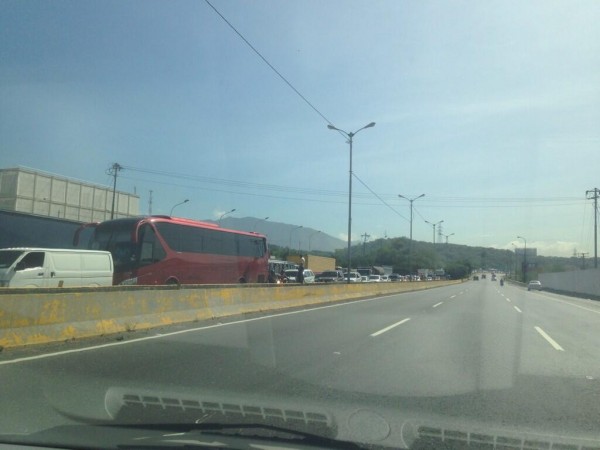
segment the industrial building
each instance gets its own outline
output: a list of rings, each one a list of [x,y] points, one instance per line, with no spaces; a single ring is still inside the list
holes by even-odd
[[[28,168],[16,168],[0,169],[0,210],[57,218],[80,222],[100,222],[111,218],[113,199],[113,190],[109,187],[92,184]],[[139,215],[139,196],[132,194],[117,191],[114,200],[114,218],[130,217]]]

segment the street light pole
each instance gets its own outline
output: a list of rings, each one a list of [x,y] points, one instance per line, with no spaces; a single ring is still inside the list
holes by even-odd
[[[330,124],[326,127],[331,130],[335,130],[347,137],[350,151],[349,164],[349,190],[348,223],[348,235],[347,263],[348,267],[347,272],[347,283],[350,284],[351,260],[351,223],[352,217],[351,213],[352,207],[352,178],[353,174],[352,167],[352,160],[353,138],[358,132],[366,128],[374,127],[376,122],[372,122],[353,132],[347,132],[336,127]]]
[[[425,221],[425,222],[431,225],[432,225],[433,229],[433,243],[435,246],[435,229],[437,225],[439,225],[444,222],[444,220],[438,221],[440,222],[433,223],[426,220]]]
[[[524,241],[524,254],[523,273],[523,282],[526,283],[527,281],[527,273],[526,275],[527,269],[527,257],[526,259],[527,251],[527,242],[526,238],[519,236],[516,237],[519,239],[523,239]]]
[[[269,218],[268,216],[262,219],[257,219],[254,224],[252,230],[253,231],[255,231],[256,227],[256,226],[259,222],[268,220]]]
[[[221,215],[218,220],[219,226],[220,226],[222,218],[227,215],[236,211],[236,210],[234,207],[233,209],[222,214]]]
[[[172,207],[170,212],[170,216],[172,216],[174,208],[178,206],[186,203],[189,202],[189,199],[185,199],[185,200],[181,202],[176,204]]]
[[[399,194],[398,197],[406,199],[410,202],[410,224],[409,247],[409,273],[412,274],[412,267],[413,245],[413,202],[420,198],[424,197],[426,194],[422,194],[412,199]]]
[[[308,252],[312,251],[311,250],[311,240],[313,235],[321,233],[321,231],[317,231],[309,235],[309,239]]]
[[[455,233],[453,233],[446,235],[445,233],[444,235],[446,239],[446,246],[448,243],[448,238],[451,236],[455,235]]]
[[[289,236],[289,245],[288,247],[291,251],[292,239],[291,241],[292,235],[292,233],[296,230],[300,228],[303,228],[303,226],[297,226],[291,230]]]

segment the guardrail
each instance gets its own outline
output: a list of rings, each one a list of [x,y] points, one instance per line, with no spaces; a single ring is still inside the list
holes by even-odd
[[[255,285],[213,285],[145,287],[135,286],[119,286],[110,288],[0,289],[0,347],[12,347],[62,341],[79,338],[93,337],[168,325],[243,314],[276,310],[427,289],[462,282],[462,280],[429,282],[284,285],[269,284]]]

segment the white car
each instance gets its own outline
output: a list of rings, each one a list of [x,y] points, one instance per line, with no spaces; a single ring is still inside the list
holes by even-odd
[[[380,275],[370,275],[369,278],[369,282],[381,282],[382,280]]]
[[[542,286],[540,281],[538,280],[533,280],[528,283],[528,288],[527,286],[528,291],[535,290],[542,290]]]
[[[309,269],[305,269],[303,273],[304,277],[304,283],[314,283],[315,281],[315,275],[313,271]]]
[[[349,275],[350,281],[350,283],[361,282],[363,281],[363,277],[357,272],[350,272],[350,277]],[[343,274],[344,280],[342,281],[347,282],[348,280],[348,274],[347,272]]]

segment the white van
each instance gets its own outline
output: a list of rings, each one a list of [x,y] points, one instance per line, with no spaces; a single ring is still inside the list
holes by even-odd
[[[113,282],[113,261],[110,252],[104,251],[36,248],[9,248],[0,250],[0,287],[68,287],[91,286],[111,286]]]

